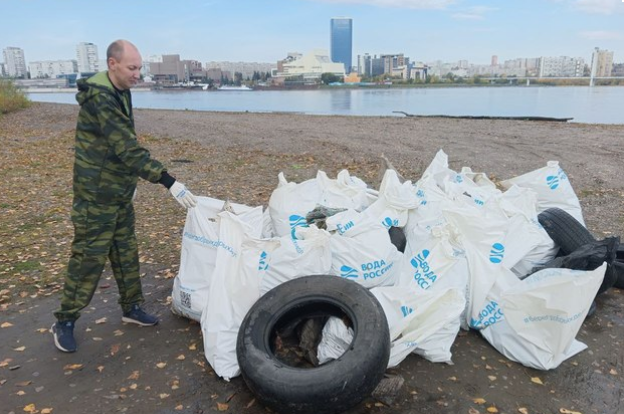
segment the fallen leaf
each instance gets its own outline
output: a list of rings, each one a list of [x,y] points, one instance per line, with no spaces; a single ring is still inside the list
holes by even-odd
[[[110,351],[110,355],[113,356],[118,352],[120,348],[120,344],[115,344],[111,346]]]
[[[532,377],[531,380],[531,382],[538,384],[543,385],[543,383],[539,377]]]
[[[247,404],[245,408],[248,409],[254,404],[256,400],[254,399],[256,398],[253,399]]]
[[[31,413],[34,413],[36,410],[35,404],[27,404],[23,409],[23,411]]]
[[[612,368],[609,372],[610,374],[615,376],[619,374],[618,373],[617,370],[616,370]]]
[[[133,371],[133,373],[126,379],[133,380],[138,380],[140,375],[140,372],[138,371]]]
[[[22,352],[27,348],[24,346],[20,346],[22,347],[14,348],[14,351],[21,352]]]
[[[468,412],[470,414],[479,414],[481,413],[477,410],[473,408],[470,408]]]
[[[183,405],[177,405],[175,408],[176,411],[180,411],[183,410],[184,406],[183,408]]]
[[[158,395],[161,399],[165,399],[169,397],[170,395],[171,394],[162,393]]]
[[[197,347],[196,343],[192,343],[189,347],[188,349],[191,350],[196,350],[197,348]]]
[[[185,356],[183,354],[179,355],[177,358],[176,356],[176,360],[181,360],[179,361],[185,360]]]
[[[488,407],[486,411],[490,413],[498,413],[499,411],[496,407],[492,406],[490,407]]]
[[[453,376],[451,377],[449,377],[448,380],[453,381],[457,381],[457,377]]]
[[[105,367],[103,366],[98,366],[97,369],[100,373],[103,372],[103,371]]]
[[[104,318],[97,319],[95,322],[95,324],[102,324],[106,323],[107,319],[106,317],[102,317]]]
[[[22,396],[26,394],[26,392],[22,390],[21,390],[16,393],[18,396]]]
[[[229,409],[229,405],[224,403],[217,403],[217,407],[219,411],[227,411]]]
[[[492,375],[488,376],[488,379],[491,381],[496,381],[497,379],[497,377]]]
[[[156,364],[156,367],[161,369],[165,367],[168,364],[165,362],[160,362]]]
[[[114,336],[120,336],[124,334],[124,332],[120,330],[116,330],[112,333],[114,333]]]
[[[24,382],[20,382],[16,383],[17,386],[24,387],[29,385],[32,384],[32,381],[22,381]]]
[[[133,390],[137,389],[138,385],[135,383],[132,384],[128,387]]]
[[[79,369],[83,367],[83,364],[67,364],[69,365],[65,365],[63,369],[66,370],[74,370]]]
[[[41,410],[41,414],[51,414],[53,410],[53,408],[45,408]]]
[[[477,398],[473,400],[474,403],[480,405],[485,404],[486,402],[486,400],[482,398]]]
[[[527,408],[519,408],[518,411],[519,412],[522,414],[529,414],[529,412]]]
[[[6,328],[11,327],[14,325],[8,322],[5,322],[0,325],[0,328]]]
[[[583,414],[580,412],[568,410],[564,408],[562,408],[559,410],[561,414]]]
[[[50,329],[48,328],[40,328],[36,330],[37,332],[41,333],[45,333],[49,332]]]

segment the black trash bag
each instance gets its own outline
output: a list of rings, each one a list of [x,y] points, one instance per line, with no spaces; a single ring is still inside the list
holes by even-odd
[[[617,278],[613,265],[620,242],[620,237],[609,237],[602,240],[590,242],[579,247],[571,253],[565,256],[558,257],[546,263],[544,266],[534,269],[534,272],[544,269],[551,268],[564,268],[578,270],[585,270],[589,271],[594,270],[606,262],[608,266],[602,283],[597,294],[601,294],[614,285]]]
[[[399,252],[403,253],[405,252],[406,244],[407,243],[405,234],[402,228],[392,226],[389,228],[389,232],[391,243],[396,247]]]

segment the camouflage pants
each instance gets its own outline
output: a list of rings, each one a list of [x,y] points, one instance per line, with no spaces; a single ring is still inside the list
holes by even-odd
[[[135,215],[132,203],[121,205],[104,205],[78,199],[74,199],[71,217],[75,230],[60,309],[54,313],[58,321],[76,320],[80,315],[80,311],[90,303],[96,289],[107,259],[110,260],[113,273],[119,289],[120,298],[119,302],[124,312],[129,311],[132,305],[143,302],[143,298],[139,273],[138,248],[135,232]]]

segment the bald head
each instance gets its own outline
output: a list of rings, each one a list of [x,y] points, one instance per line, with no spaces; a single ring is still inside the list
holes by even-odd
[[[136,84],[140,78],[140,70],[142,66],[142,62],[140,54],[137,48],[131,43],[125,40],[118,40],[110,44],[107,50],[107,56],[108,74],[111,81],[116,88],[120,90],[125,90],[130,88]]]
[[[112,57],[114,59],[118,62],[120,62],[125,52],[129,50],[138,53],[138,48],[130,42],[126,40],[121,39],[115,41],[111,43],[107,49],[107,53],[106,58],[108,63]]]

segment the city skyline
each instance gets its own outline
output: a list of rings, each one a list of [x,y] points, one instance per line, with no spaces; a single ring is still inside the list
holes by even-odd
[[[39,0],[3,0],[0,4],[0,13],[3,17],[0,27],[0,48],[17,47],[24,49],[26,61],[75,59],[77,43],[89,42],[99,46],[99,59],[104,59],[105,49],[111,41],[121,38],[129,39],[138,46],[145,60],[149,55],[178,54],[183,58],[201,61],[237,61],[274,62],[284,58],[289,51],[305,53],[316,48],[330,49],[330,19],[337,17],[353,18],[353,63],[359,54],[405,53],[413,60],[450,62],[464,60],[477,64],[487,64],[495,54],[501,63],[506,60],[544,56],[574,56],[590,61],[595,46],[614,52],[614,62],[624,62],[624,3],[620,0],[533,0],[509,2],[460,0],[273,0],[267,3],[249,0],[232,1],[212,0],[180,5],[172,10],[170,2],[159,1],[124,3],[117,0],[108,1],[106,8],[74,0],[54,2]]]

